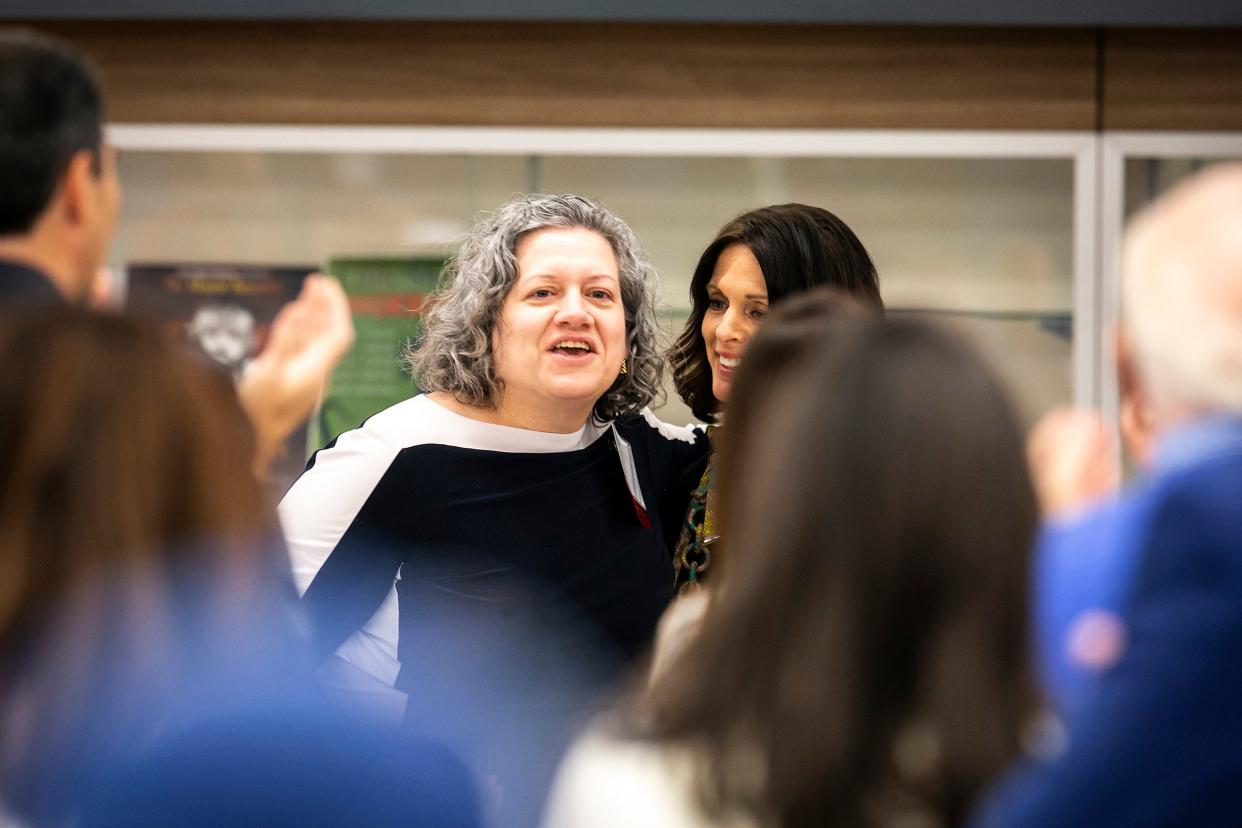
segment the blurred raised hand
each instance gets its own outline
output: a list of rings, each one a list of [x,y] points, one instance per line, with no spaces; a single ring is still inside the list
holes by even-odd
[[[1027,456],[1035,489],[1045,518],[1065,516],[1094,503],[1118,490],[1120,481],[1116,452],[1102,418],[1095,412],[1059,407],[1043,416],[1032,429],[1027,439]]]
[[[283,308],[274,319],[266,346],[248,367],[238,383],[238,396],[253,425],[256,437],[255,470],[262,477],[271,462],[282,451],[284,439],[311,415],[333,370],[354,343],[354,332],[348,300],[338,281],[322,274],[313,274],[306,279],[298,297]]]

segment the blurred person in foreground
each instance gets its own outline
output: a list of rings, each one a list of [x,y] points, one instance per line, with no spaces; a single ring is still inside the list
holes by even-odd
[[[141,322],[66,306],[33,311],[0,327],[0,541],[0,807],[28,826],[84,825],[445,825],[472,824],[473,794],[464,767],[434,745],[397,741],[332,715],[314,679],[313,663],[271,506],[250,465],[253,439],[229,381],[197,355]]]
[[[1027,661],[1028,564],[1037,511],[1013,414],[998,382],[969,348],[932,328],[906,320],[885,322],[815,291],[787,301],[754,337],[736,381],[719,471],[724,524],[733,552],[716,573],[702,631],[675,666],[659,673],[639,702],[590,732],[567,756],[544,821],[548,828],[607,826],[873,826],[958,824],[989,781],[1020,753],[1023,731],[1038,713]]]
[[[709,246],[695,275],[702,285],[691,289],[692,297],[703,296],[703,308],[692,316],[675,349],[679,392],[697,406],[696,413],[714,422],[722,418],[734,384],[734,371],[717,378],[719,356],[704,353],[706,336],[689,337],[701,315],[704,329],[721,332],[738,360],[771,317],[780,322],[759,351],[763,376],[774,386],[812,341],[828,348],[832,331],[850,319],[867,316],[884,317],[874,269],[861,243],[843,222],[823,209],[794,204],[762,208],[743,214],[723,228],[717,241]],[[713,554],[720,558],[722,522],[718,516],[717,466],[714,455],[692,499],[674,557],[681,582],[679,594],[660,621],[649,674],[653,677],[674,666],[701,628],[707,607],[716,592],[706,578]],[[758,308],[750,288],[738,287],[739,271],[746,277],[740,282],[767,281],[762,272],[749,273],[735,262],[754,249],[774,275],[768,288],[773,292]],[[739,428],[737,443],[763,428],[751,420],[748,428]],[[722,442],[723,426],[708,427],[716,445]],[[779,306],[769,312],[766,303],[769,298]],[[798,298],[788,313],[781,308]],[[715,261],[735,263],[722,269]]]
[[[1242,824],[1242,804],[1235,787],[1242,774],[1242,716],[1236,696],[1242,684],[1242,422],[1242,165],[1212,167],[1180,184],[1133,219],[1124,239],[1122,266],[1122,321],[1117,358],[1123,398],[1133,408],[1124,432],[1151,446],[1147,471],[1118,499],[1064,513],[1055,538],[1043,551],[1044,602],[1060,601],[1064,626],[1045,633],[1049,646],[1082,647],[1078,666],[1092,671],[1090,686],[1075,698],[1068,721],[1068,746],[1057,762],[1020,770],[980,818],[980,825],[1231,826]],[[1072,504],[1107,487],[1099,483],[1100,440],[1091,438],[1092,421],[1059,414],[1045,435],[1036,467],[1046,503]],[[1095,642],[1075,641],[1070,618],[1102,608],[1110,620],[1108,629],[1094,631]]]
[[[100,276],[117,222],[121,198],[115,150],[106,143],[103,133],[104,107],[94,67],[66,42],[22,29],[0,29],[0,193],[0,318],[47,305],[99,303]],[[273,324],[271,341],[281,343],[259,355],[239,381],[236,391],[256,433],[254,466],[262,471],[282,448],[283,439],[303,420],[305,407],[314,403],[327,373],[354,340],[345,296],[334,280],[312,275],[300,295]],[[316,374],[316,382],[304,382],[307,371]]]

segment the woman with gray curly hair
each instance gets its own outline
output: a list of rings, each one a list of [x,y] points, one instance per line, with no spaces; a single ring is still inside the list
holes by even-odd
[[[609,298],[607,309],[624,313],[624,346],[602,361],[583,359],[614,379],[594,402],[592,413],[600,423],[646,407],[659,391],[664,365],[658,346],[655,318],[656,270],[643,258],[635,235],[620,218],[587,200],[573,196],[536,196],[510,201],[476,227],[450,262],[441,288],[423,312],[424,336],[407,354],[410,365],[424,392],[445,392],[449,398],[485,411],[496,411],[503,401],[505,381],[498,375],[493,343],[508,294],[519,277],[518,246],[523,236],[545,229],[580,230],[587,234],[574,234],[590,248],[586,254],[600,259],[600,272],[615,280],[619,296]],[[566,236],[543,236],[545,241]],[[601,304],[593,299],[587,307]]]
[[[461,699],[483,686],[506,708],[547,709],[549,697],[581,709],[582,696],[565,701],[567,669],[591,696],[645,652],[673,589],[671,546],[709,449],[703,432],[660,424],[645,408],[657,392],[663,369],[655,328],[655,271],[642,255],[632,230],[612,212],[577,196],[530,195],[512,200],[479,222],[447,266],[442,284],[423,309],[424,337],[408,356],[423,393],[378,414],[319,453],[279,507],[298,584],[330,685],[355,697],[389,695],[408,721],[440,715],[431,699]],[[498,705],[470,702],[468,719]],[[476,722],[486,732],[497,724]]]

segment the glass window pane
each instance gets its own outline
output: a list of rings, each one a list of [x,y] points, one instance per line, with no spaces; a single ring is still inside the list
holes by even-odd
[[[525,190],[528,161],[520,157],[218,152],[143,152],[121,152],[119,162],[124,191],[123,212],[113,256],[118,261],[211,261],[269,263],[324,262],[340,255],[417,254],[442,255],[463,235],[478,212],[493,208],[514,193]]]
[[[339,256],[444,255],[478,215],[522,191],[572,192],[594,198],[629,220],[661,273],[665,326],[670,337],[683,325],[690,275],[701,251],[724,222],[741,211],[767,204],[798,200],[832,209],[856,230],[877,262],[886,303],[896,311],[925,310],[975,339],[1009,379],[1026,418],[1071,397],[1069,318],[1071,308],[1073,169],[1070,160],[911,159],[444,156],[297,153],[128,151],[119,156],[126,197],[113,260],[283,264],[322,263]],[[692,418],[672,392],[662,414],[675,422]]]
[[[1208,159],[1188,157],[1127,158],[1125,164],[1125,214],[1127,218],[1152,201],[1182,179],[1211,164],[1242,161],[1242,155],[1234,159],[1216,158]]]
[[[797,201],[821,206],[837,214],[857,232],[877,264],[886,305],[896,310],[926,309],[977,342],[1010,383],[1022,416],[1029,421],[1050,407],[1073,399],[1069,320],[1072,307],[1072,233],[1073,167],[1067,160],[547,157],[540,164],[540,182],[547,191],[575,192],[595,198],[621,214],[634,228],[662,273],[662,296],[675,327],[688,309],[688,285],[699,254],[723,223],[741,211],[768,204]],[[677,421],[691,416],[671,392],[663,416]]]

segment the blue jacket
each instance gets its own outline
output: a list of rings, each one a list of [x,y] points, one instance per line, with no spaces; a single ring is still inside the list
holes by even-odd
[[[1132,534],[1133,579],[1119,606],[1129,635],[1127,647],[1115,666],[1103,672],[1068,720],[1068,742],[1060,756],[1044,764],[1032,762],[1014,771],[983,806],[976,823],[985,826],[1242,826],[1242,798],[1235,789],[1242,780],[1242,499],[1242,419],[1204,420],[1177,432],[1161,444],[1153,477],[1127,499],[1123,520]]]
[[[1071,651],[1071,638],[1089,616],[1119,618],[1131,591],[1136,563],[1143,538],[1141,529],[1151,489],[1144,487],[1074,518],[1044,525],[1036,549],[1034,568],[1034,595],[1036,646],[1040,679],[1055,710],[1062,716],[1073,712],[1092,694],[1100,678],[1099,669],[1074,657]]]

